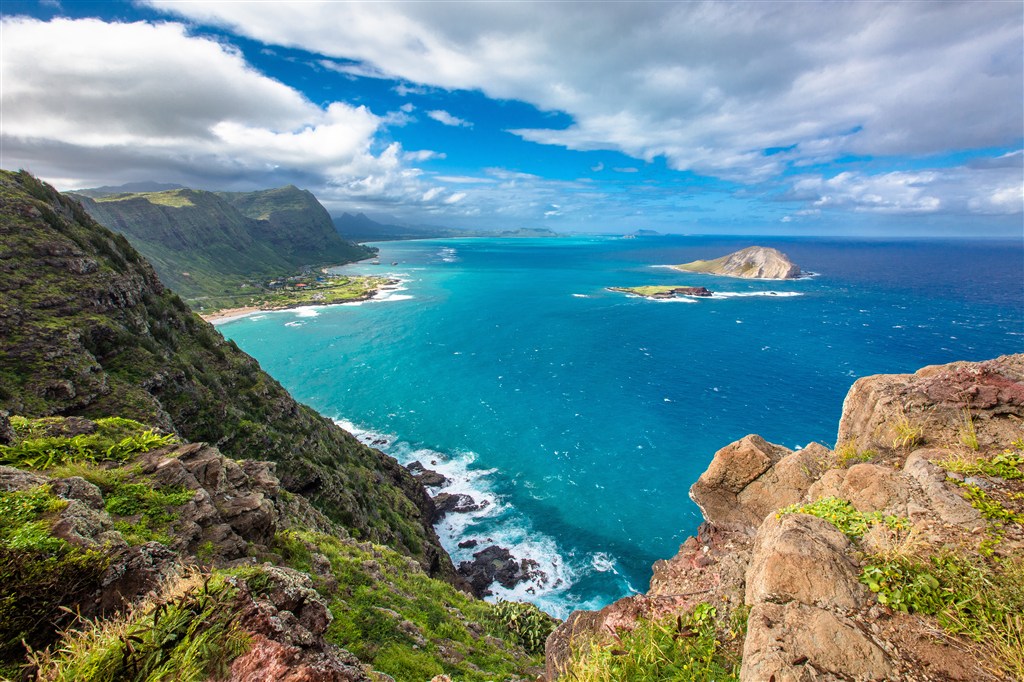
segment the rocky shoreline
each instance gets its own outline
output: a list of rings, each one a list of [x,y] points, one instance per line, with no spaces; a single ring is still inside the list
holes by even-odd
[[[491,586],[496,583],[507,589],[512,589],[521,583],[536,580],[542,583],[547,581],[547,574],[540,569],[540,563],[530,558],[516,559],[509,548],[494,544],[490,544],[473,554],[473,561],[461,561],[456,568],[457,574],[465,581],[463,586],[476,597],[481,598],[493,595]],[[448,514],[460,514],[480,511],[490,505],[487,499],[477,502],[470,494],[439,492],[431,496],[435,509],[433,523],[438,523]],[[419,461],[413,461],[405,467],[429,493],[431,489],[442,488],[450,483],[449,479],[439,472],[428,469]],[[459,542],[459,548],[473,549],[482,544],[480,540],[470,539]],[[489,538],[483,542],[490,542]]]
[[[608,291],[624,293],[636,296],[652,299],[670,299],[678,296],[709,297],[714,296],[713,292],[704,287],[684,286],[653,286],[623,287],[607,287]]]

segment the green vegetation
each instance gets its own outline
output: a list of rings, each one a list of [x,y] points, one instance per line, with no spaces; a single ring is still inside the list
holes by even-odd
[[[778,517],[792,513],[799,513],[808,514],[825,520],[837,527],[843,533],[852,539],[860,539],[873,525],[883,525],[892,530],[902,530],[907,528],[908,520],[890,515],[883,515],[879,512],[859,512],[848,500],[832,497],[826,497],[811,503],[801,505],[796,504],[785,507],[777,512]]]
[[[0,492],[0,585],[4,586],[0,599],[0,662],[15,659],[24,653],[23,640],[35,648],[45,646],[54,640],[56,628],[68,621],[69,615],[63,607],[77,603],[91,594],[109,562],[109,558],[99,551],[84,550],[51,535],[50,528],[57,515],[68,503],[53,496],[47,486],[24,491]]]
[[[965,408],[964,411],[963,421],[960,427],[959,432],[960,442],[971,450],[978,451],[980,447],[974,422],[969,408]]]
[[[838,465],[844,468],[856,463],[866,462],[871,460],[878,456],[878,452],[872,449],[859,450],[856,446],[856,442],[851,440],[837,446],[834,451]]]
[[[522,602],[512,602],[501,600],[494,606],[494,617],[509,635],[528,652],[536,654],[543,653],[546,640],[557,624],[552,618],[531,604]]]
[[[58,414],[97,418],[115,414],[177,434],[188,440],[215,443],[230,458],[273,458],[285,486],[310,498],[316,507],[357,537],[385,544],[415,557],[440,575],[454,572],[429,523],[428,502],[419,486],[397,463],[364,446],[310,408],[296,403],[259,365],[192,312],[184,302],[161,284],[153,270],[124,238],[95,223],[80,205],[28,174],[0,172],[0,249],[10,267],[4,275],[3,307],[12,314],[0,315],[0,410],[38,418]],[[189,250],[190,239],[220,234],[223,258],[208,261],[236,263],[243,244],[227,237],[224,229],[249,219],[211,193],[190,193],[194,208],[159,207],[139,198],[140,217],[158,209],[163,212],[153,225],[169,227],[173,211],[194,211],[194,223],[174,222],[182,249]],[[227,212],[212,221],[214,203]],[[297,269],[289,262],[283,276]],[[269,222],[259,229],[277,231]],[[100,202],[104,206],[134,202]]]
[[[83,194],[72,194],[97,221],[124,234],[153,265],[163,282],[182,295],[193,305],[204,302],[209,309],[211,300],[250,293],[255,283],[276,277],[288,276],[308,267],[341,264],[370,257],[374,250],[341,240],[326,211],[310,193],[290,187],[249,193],[216,193],[189,189],[119,194],[92,199]],[[229,305],[214,303],[214,308]]]
[[[117,483],[104,490],[105,510],[113,516],[130,517],[130,519],[115,521],[114,526],[129,544],[137,545],[152,541],[167,545],[171,544],[172,538],[168,531],[170,526],[177,518],[171,508],[188,503],[194,496],[194,491],[174,486],[167,486],[157,489],[148,482]]]
[[[946,469],[966,476],[982,476],[995,477],[1007,480],[1024,480],[1024,438],[1012,443],[1010,448],[1005,449],[991,457],[980,455],[972,458],[952,457],[935,462]]]
[[[1020,614],[1024,613],[1024,560],[1019,557],[1001,562],[980,561],[975,557],[946,553],[926,559],[914,557],[872,557],[862,573],[861,581],[877,594],[879,601],[898,611],[935,616],[940,626],[949,633],[967,636],[979,644],[978,651],[1013,679],[1024,679],[1024,623]]]
[[[716,625],[716,608],[706,603],[697,606],[688,614],[660,621],[639,620],[632,631],[618,633],[614,643],[592,642],[576,651],[564,679],[574,682],[646,682],[651,680],[712,681],[738,680],[739,658],[723,644]]]
[[[922,443],[924,434],[923,428],[911,422],[904,411],[893,425],[892,424],[895,435],[892,442],[893,449],[910,449]]]
[[[369,299],[381,287],[394,281],[381,277],[354,277],[331,275],[304,275],[252,285],[245,293],[202,300],[197,307],[205,314],[225,307],[257,307],[265,309],[290,308],[305,305],[327,305]]]
[[[207,578],[197,573],[177,580],[155,601],[138,605],[125,617],[100,621],[68,633],[56,651],[36,653],[34,663],[39,666],[38,679],[47,682],[117,682],[121,680],[198,682],[225,678],[231,661],[248,649],[248,638],[236,622],[240,610],[237,600],[238,588],[226,574],[217,572]]]
[[[69,420],[59,417],[32,419],[16,416],[9,420],[17,440],[11,445],[6,446],[0,445],[0,464],[4,465],[42,470],[78,462],[124,462],[133,454],[145,452],[176,442],[176,437],[170,434],[160,435],[150,428],[136,421],[117,417],[102,418],[95,421],[96,430],[91,433],[81,433],[73,436],[49,435],[60,433]]]
[[[447,674],[463,682],[506,679],[527,674],[523,671],[542,666],[543,639],[556,622],[529,604],[492,605],[472,598],[445,583],[429,578],[408,559],[384,547],[345,541],[319,533],[288,531],[278,533],[275,549],[289,567],[316,574],[312,569],[314,553],[326,557],[330,563],[330,577],[321,576],[318,589],[329,601],[334,620],[326,633],[330,641],[350,651],[377,670],[400,680],[428,680],[435,675]]]

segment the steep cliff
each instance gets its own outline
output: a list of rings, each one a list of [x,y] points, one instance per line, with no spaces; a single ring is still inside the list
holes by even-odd
[[[372,255],[372,250],[341,239],[335,229],[329,214],[311,192],[290,185],[285,187],[253,192],[217,192],[219,196],[245,216],[255,221],[255,235],[261,242],[269,244],[278,253],[297,266],[319,264],[338,264],[358,260]]]
[[[342,240],[334,230],[327,212],[310,193],[290,187],[250,193],[217,193],[188,189],[176,189],[150,193],[120,194],[92,198],[83,194],[71,193],[96,221],[125,236],[153,265],[164,284],[192,302],[240,295],[248,282],[292,274],[304,266],[341,264],[370,256],[373,250]]]
[[[1024,677],[1024,629],[1020,617],[1024,605],[1024,354],[983,362],[927,367],[912,375],[880,375],[857,380],[845,401],[835,450],[816,444],[794,452],[752,434],[720,450],[690,492],[706,518],[697,538],[689,538],[674,558],[656,563],[648,593],[624,599],[598,612],[576,612],[547,641],[548,680],[646,679],[835,680],[1001,680]]]
[[[716,259],[695,261],[685,264],[673,266],[678,270],[752,279],[791,279],[799,277],[801,273],[800,268],[789,260],[788,256],[775,249],[766,247],[752,246]]]
[[[422,487],[397,462],[366,446],[308,407],[299,404],[251,358],[192,313],[181,299],[163,286],[150,266],[123,238],[94,222],[79,204],[25,173],[17,173],[0,172],[0,409],[27,416],[78,415],[90,417],[123,416],[172,431],[189,440],[211,442],[232,458],[274,460],[286,489],[308,495],[319,509],[359,538],[372,539],[416,558],[431,574],[453,576],[453,568],[430,524],[435,509]]]

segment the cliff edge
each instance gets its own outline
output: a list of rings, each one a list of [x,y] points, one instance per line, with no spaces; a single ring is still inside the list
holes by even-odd
[[[711,260],[700,260],[673,266],[677,270],[751,279],[797,279],[801,274],[800,268],[781,252],[773,248],[756,246],[751,246],[725,256]]]
[[[674,656],[680,666],[706,665],[715,679],[768,680],[1021,680],[1024,664],[1021,652],[1024,566],[1024,355],[1011,355],[980,363],[962,362],[924,368],[915,374],[866,376],[855,383],[845,401],[835,449],[814,443],[795,452],[752,434],[720,450],[690,492],[706,518],[697,537],[686,540],[675,557],[655,563],[648,593],[621,600],[597,612],[576,612],[547,639],[547,681],[600,679],[600,670],[643,670],[648,679],[672,679]],[[660,650],[658,669],[643,669],[642,657]]]

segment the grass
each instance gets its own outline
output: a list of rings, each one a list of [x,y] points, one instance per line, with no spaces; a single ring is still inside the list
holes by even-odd
[[[900,415],[892,426],[894,435],[891,446],[895,449],[910,449],[922,443],[923,442],[924,432],[923,428],[911,421],[905,410],[901,410]]]
[[[872,557],[862,572],[861,581],[877,594],[879,601],[898,611],[934,616],[941,627],[950,634],[964,636],[976,643],[976,651],[994,668],[1013,679],[1024,679],[1024,629],[1021,616],[1024,612],[1024,558],[1017,557],[999,562],[945,552],[927,559],[908,557]]]
[[[880,512],[859,512],[849,500],[833,497],[826,497],[811,503],[791,505],[777,511],[777,517],[792,513],[808,514],[828,521],[850,538],[855,540],[861,538],[874,526],[883,526],[893,530],[905,530],[908,525],[907,520],[896,516],[884,515]]]
[[[969,408],[964,408],[963,421],[959,429],[959,439],[962,444],[971,450],[977,452],[980,448],[976,428],[971,414]]]
[[[562,679],[572,682],[646,682],[652,680],[699,681],[725,681],[738,679],[740,661],[723,644],[716,626],[716,608],[708,604],[699,604],[690,613],[657,621],[639,620],[632,631],[619,631],[612,643],[590,642],[576,650],[566,673]]]
[[[334,619],[326,634],[329,641],[348,650],[378,671],[399,680],[427,680],[444,673],[461,682],[471,682],[526,677],[543,666],[543,639],[556,622],[529,604],[493,605],[471,598],[446,583],[427,577],[415,563],[391,550],[366,543],[358,544],[318,533],[285,531],[277,533],[274,549],[288,566],[310,573],[315,553],[328,557],[331,567],[331,579],[320,578],[318,589],[328,600]]]
[[[858,450],[854,440],[849,440],[837,446],[835,450],[836,461],[839,466],[845,468],[852,464],[870,461],[878,456],[878,452],[872,449]]]
[[[1010,448],[1005,449],[991,457],[982,455],[972,456],[952,456],[935,462],[940,466],[947,470],[967,476],[983,476],[1000,478],[1006,480],[1024,480],[1024,438],[1012,443]]]
[[[149,427],[133,420],[116,417],[96,419],[94,432],[69,436],[58,435],[67,420],[59,417],[32,419],[14,416],[10,420],[16,439],[12,445],[0,446],[0,464],[22,468],[44,470],[77,462],[124,462],[134,454],[146,452],[178,441],[173,435],[161,435]]]
[[[69,682],[83,680],[94,682],[113,682],[123,680],[169,680],[192,682],[226,677],[231,661],[248,649],[248,635],[235,623],[240,612],[237,586],[223,572],[210,575],[192,573],[169,583],[160,596],[136,605],[124,616],[86,624],[81,629],[68,632],[56,650],[37,652],[32,659],[38,667],[38,679],[47,682]]]
[[[51,535],[50,530],[57,515],[69,503],[54,496],[46,485],[28,490],[0,492],[0,638],[0,661],[11,662],[24,654],[23,640],[33,647],[45,646],[54,640],[56,627],[68,620],[68,614],[61,607],[75,603],[91,594],[109,563],[109,558],[103,552],[79,548]]]

